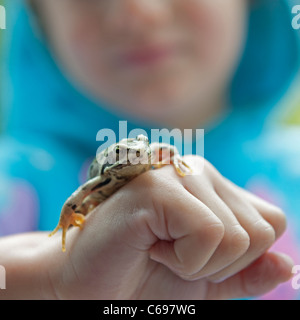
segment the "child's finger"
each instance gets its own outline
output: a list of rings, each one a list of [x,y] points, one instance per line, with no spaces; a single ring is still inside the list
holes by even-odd
[[[271,252],[266,253],[245,269],[237,274],[218,284],[212,283],[209,285],[208,298],[215,299],[228,299],[257,296],[261,295],[273,289],[279,284],[288,281],[292,275],[291,271],[293,266],[293,262],[291,258],[282,254]]]
[[[184,279],[189,277],[199,271],[207,262],[213,254],[224,236],[224,225],[216,215],[206,206],[187,191],[181,185],[182,189],[178,192],[169,193],[169,197],[161,199],[164,209],[162,214],[166,229],[171,241],[159,240],[150,250],[150,255],[152,259],[165,265]],[[158,230],[153,230],[154,234]],[[177,195],[176,199],[172,198]]]
[[[250,245],[246,253],[232,264],[219,272],[209,277],[210,280],[215,281],[229,277],[245,268],[263,254],[275,241],[275,231],[272,225],[261,216],[259,212],[248,201],[244,199],[242,194],[237,190],[233,190],[230,188],[226,188],[222,187],[217,189],[218,194],[233,212],[241,225],[246,231],[250,238]]]
[[[268,221],[273,227],[275,231],[276,235],[276,239],[280,237],[284,232],[286,228],[287,222],[286,217],[282,210],[278,207],[266,201],[251,193],[246,190],[239,188],[239,189],[243,194],[246,199],[256,208],[266,221]]]
[[[276,239],[282,235],[286,228],[287,220],[286,222],[286,217],[283,211],[278,207],[262,199],[250,192],[242,188],[241,188],[225,178],[223,178],[223,181],[219,181],[224,188],[224,190],[231,190],[232,194],[235,195],[239,198],[249,202],[261,215],[263,218],[273,226],[275,233]],[[218,189],[221,190],[221,188]]]
[[[223,239],[214,253],[206,265],[196,274],[191,277],[194,279],[199,279],[214,274],[235,262],[237,260],[246,253],[250,245],[250,238],[244,228],[242,227],[232,211],[222,199],[218,196],[214,190],[209,190],[201,188],[201,184],[199,185],[195,180],[194,183],[189,183],[189,185],[186,189],[199,199],[222,221],[225,230]],[[187,177],[187,179],[191,179],[194,177]]]

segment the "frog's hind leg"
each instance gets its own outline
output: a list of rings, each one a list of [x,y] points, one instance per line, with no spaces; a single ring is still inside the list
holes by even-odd
[[[85,199],[80,207],[79,206],[78,212],[84,215],[84,216],[86,215],[96,208],[101,202],[105,200],[106,199],[95,198],[94,199],[93,194],[92,194],[86,198]]]
[[[83,185],[78,188],[68,199],[65,203],[62,209],[59,222],[57,226],[48,236],[52,236],[60,229],[62,229],[62,251],[66,251],[66,233],[68,229],[71,225],[82,228],[85,218],[84,214],[89,212],[78,212],[80,209],[83,202],[86,197],[90,195],[93,191],[109,183],[111,179],[104,179],[100,177],[95,177],[87,182]]]
[[[82,228],[83,224],[85,220],[85,216],[83,214],[74,212],[71,207],[64,206],[62,210],[60,220],[57,226],[49,235],[49,237],[53,236],[60,229],[62,229],[62,251],[65,252],[66,250],[66,234],[68,229],[71,225]]]

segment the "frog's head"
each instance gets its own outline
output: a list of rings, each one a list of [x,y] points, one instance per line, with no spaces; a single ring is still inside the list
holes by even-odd
[[[148,138],[144,135],[140,135],[135,138],[121,140],[120,142],[112,146],[109,151],[108,158],[113,160],[109,162],[114,166],[122,165],[129,166],[140,164],[149,164],[151,159],[151,152]]]
[[[151,166],[151,151],[149,141],[147,137],[143,135],[140,135],[135,138],[128,139],[124,139],[117,143],[112,145],[102,152],[97,155],[97,157],[92,164],[89,171],[89,179],[99,175],[102,175],[110,171],[118,174],[118,176],[123,176],[130,175],[134,173],[138,175],[139,173],[143,172],[147,168]]]

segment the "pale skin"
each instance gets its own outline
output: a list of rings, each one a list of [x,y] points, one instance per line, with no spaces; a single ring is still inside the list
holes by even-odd
[[[269,253],[268,249],[285,230],[286,218],[281,210],[238,187],[224,177],[206,160],[201,175],[179,177],[171,165],[142,174],[127,184],[88,214],[83,229],[73,228],[68,232],[68,245],[65,253],[61,252],[61,236],[48,237],[48,233],[34,233],[8,237],[0,239],[0,263],[7,269],[7,290],[0,291],[0,298],[97,299],[230,299],[263,294],[290,278],[293,263],[290,258],[280,253]],[[236,65],[243,43],[247,7],[245,2],[237,0],[222,1],[186,0],[158,1],[128,0],[103,2],[99,1],[43,0],[40,8],[48,38],[60,63],[77,85],[96,99],[102,98],[111,103],[116,110],[170,126],[188,128],[210,120],[222,111],[223,97]],[[183,158],[196,172],[202,168],[203,158],[191,156]],[[159,47],[167,39],[172,39],[171,49]],[[145,55],[144,48],[153,52],[150,57]]]

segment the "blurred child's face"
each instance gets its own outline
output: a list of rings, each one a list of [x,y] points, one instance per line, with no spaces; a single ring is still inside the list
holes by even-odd
[[[162,122],[183,121],[207,119],[216,112],[228,86],[238,61],[244,38],[247,2],[238,0],[63,0],[37,0],[42,13],[46,32],[57,56],[72,78],[97,99],[105,101],[115,108],[142,118]]]

